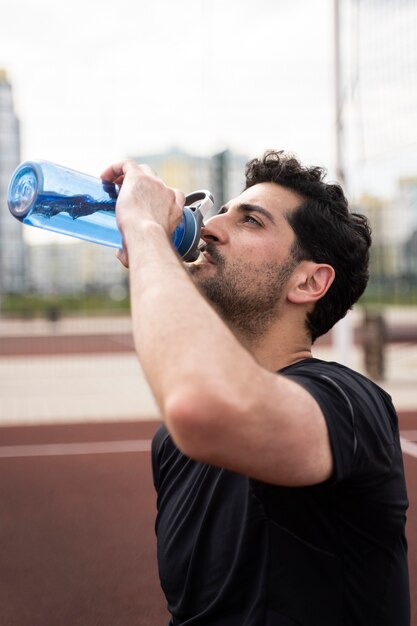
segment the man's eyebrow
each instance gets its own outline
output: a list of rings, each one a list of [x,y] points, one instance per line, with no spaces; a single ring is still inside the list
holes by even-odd
[[[267,219],[274,225],[276,224],[275,220],[273,216],[269,211],[264,208],[260,206],[255,204],[244,203],[239,205],[238,206],[238,211],[246,213],[256,212],[263,216]]]

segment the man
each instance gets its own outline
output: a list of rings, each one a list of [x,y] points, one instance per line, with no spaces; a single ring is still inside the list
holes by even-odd
[[[170,244],[170,236],[180,219],[185,196],[165,186],[149,168],[129,161],[109,167],[101,177],[123,184],[117,204],[117,218],[125,246],[118,257],[130,270],[132,318],[136,350],[165,422],[153,440],[153,468],[158,497],[157,531],[159,572],[171,616],[170,625],[239,626],[403,626],[409,625],[409,593],[404,530],[407,499],[396,415],[388,395],[367,379],[343,366],[314,359],[311,351],[314,340],[333,326],[361,295],[367,283],[370,231],[365,217],[350,212],[341,187],[325,183],[323,169],[303,167],[293,156],[273,151],[247,164],[245,190],[207,222],[203,231],[204,250],[199,260],[185,268]]]

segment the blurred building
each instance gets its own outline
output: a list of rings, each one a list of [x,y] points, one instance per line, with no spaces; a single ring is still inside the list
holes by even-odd
[[[411,230],[417,229],[417,176],[410,177],[403,177],[399,179],[399,193],[401,206],[405,212],[406,219],[405,224],[402,225],[407,237]]]
[[[382,276],[395,275],[398,267],[398,243],[400,236],[395,227],[396,219],[396,208],[395,203],[391,200],[382,199],[369,194],[363,194],[359,199],[358,204],[354,209],[360,213],[364,213],[368,218],[371,224],[373,245],[372,243],[370,264],[371,270],[371,276]]]
[[[408,279],[413,285],[417,285],[417,176],[412,177],[404,177],[399,180],[400,200],[401,204],[404,208],[407,217],[405,227],[405,236],[403,244],[403,272]]]
[[[395,290],[399,292],[408,293],[417,286],[417,176],[401,177],[397,182],[397,188],[393,198],[389,199],[383,199],[364,193],[360,198],[355,209],[367,215],[371,223],[373,243],[371,249],[371,275],[370,284],[391,293]]]
[[[90,243],[76,241],[72,243],[54,243],[29,246],[29,261],[28,282],[32,292],[43,294],[79,294],[95,292],[107,293],[121,296],[127,294],[127,272],[116,258],[114,249]]]
[[[232,198],[240,194],[244,187],[245,179],[244,173],[247,157],[233,153],[229,150],[225,150],[212,156],[210,169],[211,179],[211,190],[214,196],[217,206],[221,206],[226,203]]]
[[[210,189],[211,178],[210,159],[206,157],[202,157],[189,154],[178,148],[174,147],[168,151],[163,153],[137,155],[132,157],[136,162],[148,164],[167,185],[180,189],[186,194],[199,189]]]
[[[26,284],[26,262],[25,245],[22,225],[12,217],[8,209],[7,200],[7,190],[10,177],[20,160],[20,137],[19,122],[14,112],[12,88],[4,69],[0,69],[0,293],[14,293],[24,291]]]
[[[167,152],[158,154],[143,154],[132,157],[136,162],[149,164],[161,178],[169,185],[180,189],[186,194],[199,189],[207,189],[212,192],[217,207],[223,204],[229,199],[237,195],[242,191],[244,184],[244,167],[247,160],[245,156],[238,155],[228,150],[223,151],[211,157],[206,157],[189,154],[178,148],[173,148]]]

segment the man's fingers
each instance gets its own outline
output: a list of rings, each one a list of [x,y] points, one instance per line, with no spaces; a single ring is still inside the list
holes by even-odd
[[[183,208],[185,204],[185,196],[183,192],[181,190],[174,188],[173,190],[175,194],[175,199],[176,203],[179,207]]]
[[[119,162],[108,167],[101,173],[100,178],[104,180],[112,182],[116,182],[120,178],[124,177],[123,162]]]
[[[126,250],[124,248],[122,249],[118,249],[116,253],[116,256],[125,268],[129,268],[129,264],[128,257]]]
[[[164,227],[165,231],[171,233],[181,220],[181,215],[185,202],[185,197],[181,190],[166,186],[162,180],[157,176],[150,166],[143,164],[139,164],[132,160],[128,160],[113,164],[104,170],[101,175],[104,180],[121,186],[116,206],[116,213],[118,225],[122,233],[130,224],[137,223],[141,219],[151,219]],[[122,252],[117,258],[127,267],[128,263]]]
[[[120,182],[124,179],[125,175],[134,170],[139,171],[144,174],[151,176],[156,177],[154,170],[149,166],[145,164],[139,164],[132,160],[126,160],[111,165],[102,172],[100,176],[101,179],[116,183]]]

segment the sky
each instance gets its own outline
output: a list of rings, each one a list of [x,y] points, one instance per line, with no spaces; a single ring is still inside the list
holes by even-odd
[[[269,148],[285,149],[297,154],[306,163],[324,165],[333,176],[335,153],[333,66],[333,1],[326,0],[120,0],[116,3],[102,0],[3,0],[0,22],[0,67],[5,68],[13,87],[16,114],[21,121],[22,159],[46,159],[98,176],[105,167],[128,156],[158,152],[177,146],[191,153],[207,156],[227,147],[250,158]]]

